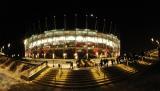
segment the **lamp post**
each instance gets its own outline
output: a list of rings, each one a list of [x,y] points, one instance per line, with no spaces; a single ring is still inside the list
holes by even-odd
[[[8,43],[8,48],[10,48],[10,43]]]
[[[52,56],[53,62],[53,68],[54,66],[54,62],[55,54],[53,52]]]
[[[7,46],[8,48],[8,53],[7,51],[9,57],[10,55],[10,48],[11,44],[9,42]]]
[[[154,39],[155,38],[151,38],[152,44],[153,42],[156,46],[158,50],[158,59],[160,62],[160,46],[159,41]]]

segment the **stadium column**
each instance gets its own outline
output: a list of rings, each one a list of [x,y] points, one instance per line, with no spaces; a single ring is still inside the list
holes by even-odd
[[[54,28],[52,29],[56,30],[56,19],[55,15],[52,19],[52,24],[53,22]],[[52,58],[53,60],[55,57],[55,49],[53,49]],[[53,37],[55,39],[55,31],[53,31],[52,45],[53,45],[53,42],[55,42],[55,40],[53,41]],[[54,64],[54,59],[53,61],[53,66]],[[53,48],[54,48],[54,47],[53,46]]]
[[[65,51],[66,51],[66,46],[67,48],[66,41],[66,32],[65,34],[66,26],[66,15],[64,13],[64,26],[63,35],[65,36],[64,39],[63,52],[63,58],[65,59],[67,55]]]
[[[77,43],[77,39],[76,41],[77,33],[77,14],[75,14],[75,51],[74,58],[77,59],[78,59],[77,49],[77,45],[76,47]]]
[[[104,23],[102,32],[105,34],[105,26],[106,28],[105,24],[106,20],[104,18]],[[103,35],[102,37],[102,44],[103,42],[102,48],[104,49],[105,48],[104,37]],[[104,54],[105,56],[105,51],[103,52]]]
[[[46,58],[46,51],[44,54],[44,58]]]
[[[87,52],[86,53],[87,61],[88,59],[88,55],[89,57],[88,50],[88,15],[86,13],[86,25],[87,35],[86,39],[87,37],[87,48],[86,46],[87,50],[86,49]]]
[[[97,24],[98,22],[97,21],[98,17],[96,17],[95,26],[95,30],[96,34],[95,38],[97,39],[94,40],[98,40],[98,33]],[[96,52],[96,57],[99,58],[99,53],[97,49],[98,49],[97,44],[98,46],[98,41],[96,41],[96,43],[95,47],[97,51]]]

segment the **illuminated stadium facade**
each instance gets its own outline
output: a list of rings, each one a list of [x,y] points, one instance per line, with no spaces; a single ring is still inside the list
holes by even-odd
[[[68,30],[60,29],[56,29],[48,31],[45,31],[44,33],[36,35],[32,35],[31,37],[24,40],[25,50],[25,57],[33,58],[37,58],[56,59],[60,59],[65,58],[65,59],[92,58],[111,57],[115,57],[119,55],[120,55],[120,41],[117,37],[112,34],[108,34],[97,32],[96,30],[86,29],[80,29],[76,28],[78,29]]]

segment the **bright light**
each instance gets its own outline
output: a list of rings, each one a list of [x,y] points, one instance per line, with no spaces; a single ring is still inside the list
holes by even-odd
[[[159,44],[159,42],[160,41],[156,40],[157,44]]]
[[[13,57],[15,57],[15,54],[10,55]]]
[[[73,36],[70,36],[66,37],[66,40],[75,40],[75,37]]]
[[[52,42],[52,38],[48,38],[48,42]]]
[[[25,39],[24,42],[25,46],[27,42],[27,39]]]
[[[127,66],[123,64],[119,64],[115,67],[119,67],[117,68],[124,70],[129,73],[134,73],[138,71],[134,68],[129,66]]]
[[[10,43],[8,43],[8,47],[10,47]]]
[[[2,46],[2,49],[4,49],[4,46]]]
[[[46,57],[46,53],[44,53],[44,59]]]
[[[96,54],[97,58],[99,54],[98,53],[97,51]]]
[[[76,53],[74,55],[76,60],[77,58],[78,60],[78,54]]]
[[[95,15],[92,14],[89,16],[93,17]]]
[[[47,38],[38,40],[31,43],[30,42],[29,48],[32,48],[36,46],[40,46],[42,44],[47,44],[53,42],[54,44],[58,44],[60,40],[61,41],[65,40],[68,41],[74,41],[76,39],[77,42],[89,42],[98,43],[102,43],[110,46],[113,47],[117,46],[118,48],[118,45],[110,40],[104,38],[90,37],[76,36],[77,37],[73,36],[69,36],[63,37],[65,36],[59,36],[61,37]]]
[[[55,58],[55,54],[53,52],[52,56],[53,60]]]
[[[67,54],[65,53],[63,53],[63,57],[66,58]]]
[[[154,40],[152,37],[151,39],[152,43]]]
[[[88,57],[88,53],[86,53],[87,58]]]

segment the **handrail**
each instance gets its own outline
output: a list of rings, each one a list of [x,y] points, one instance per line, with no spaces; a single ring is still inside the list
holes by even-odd
[[[44,62],[34,67],[32,67],[27,70],[23,72],[22,71],[22,76],[23,76],[29,79],[29,78],[33,76],[46,67],[47,67],[47,61],[44,61]]]

